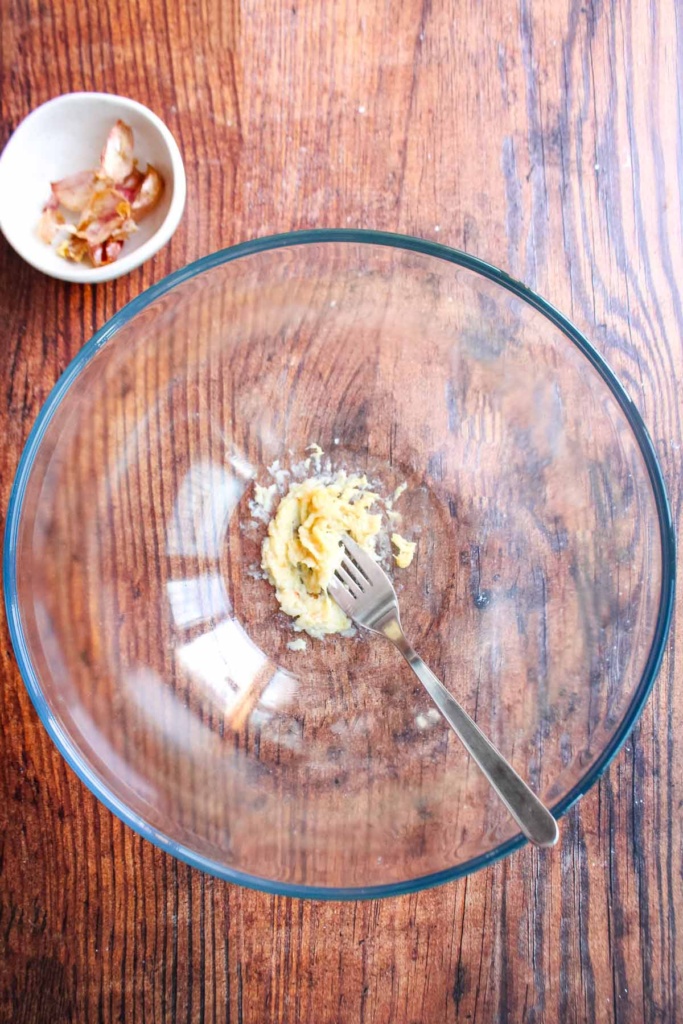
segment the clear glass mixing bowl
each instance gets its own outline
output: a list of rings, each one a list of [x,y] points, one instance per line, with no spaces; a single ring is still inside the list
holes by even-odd
[[[33,429],[15,481],[6,535],[5,590],[13,641],[26,685],[44,723],[67,760],[94,793],[133,828],[178,857],[227,879],[287,894],[340,898],[402,893],[467,873],[521,846],[517,828],[390,644],[369,636],[311,641],[305,653],[287,648],[294,636],[258,566],[264,526],[252,516],[253,482],[270,483],[268,466],[286,466],[317,441],[336,467],[368,473],[389,493],[402,481],[403,531],[419,540],[414,564],[396,577],[405,629],[422,655],[557,816],[591,785],[619,748],[642,707],[659,665],[671,614],[674,567],[672,528],[661,474],[641,418],[613,374],[584,338],[557,311],[497,270],[461,253],[419,240],[370,232],[328,231],[262,239],[212,255],[169,277],[124,308],[89,342],[59,381]]]

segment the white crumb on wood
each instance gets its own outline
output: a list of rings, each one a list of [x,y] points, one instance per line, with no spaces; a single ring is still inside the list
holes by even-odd
[[[298,652],[303,651],[307,649],[307,642],[302,638],[297,639],[287,643],[287,648],[294,652]]]

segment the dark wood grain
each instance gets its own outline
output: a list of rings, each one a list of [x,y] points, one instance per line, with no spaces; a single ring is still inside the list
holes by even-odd
[[[287,4],[107,0],[89,5],[8,0],[0,6],[0,143],[35,104],[71,89],[105,89],[131,95],[157,110],[177,136],[188,169],[188,206],[172,243],[149,263],[122,280],[96,288],[69,286],[39,277],[0,240],[0,321],[2,325],[1,486],[3,515],[21,447],[51,386],[88,337],[123,303],[169,271],[213,249],[254,235],[312,226],[360,226],[412,232],[467,249],[520,277],[568,313],[606,356],[643,412],[665,471],[677,522],[681,517],[682,233],[681,12],[676,0],[495,2],[297,3]],[[344,905],[292,901],[232,887],[187,868],[137,837],[94,800],[65,765],[40,725],[22,685],[4,625],[1,644],[0,788],[0,1019],[18,1022],[194,1021],[408,1024],[461,1021],[674,1022],[683,1016],[682,938],[683,771],[676,741],[683,727],[680,669],[675,665],[678,615],[661,674],[641,721],[611,770],[564,820],[560,848],[549,855],[527,850],[467,880],[401,899]]]

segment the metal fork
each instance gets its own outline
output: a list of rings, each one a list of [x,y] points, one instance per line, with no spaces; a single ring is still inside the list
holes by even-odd
[[[397,596],[390,580],[378,564],[351,538],[346,535],[341,539],[345,550],[340,566],[328,588],[328,592],[350,618],[360,626],[386,637],[396,646],[423,685],[441,713],[480,768],[527,838],[537,846],[552,847],[558,839],[558,827],[554,817],[489,740],[463,708],[421,659],[405,637],[401,626]]]

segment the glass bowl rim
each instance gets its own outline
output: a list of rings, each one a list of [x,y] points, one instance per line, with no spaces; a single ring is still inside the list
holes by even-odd
[[[328,887],[280,882],[248,874],[205,857],[171,839],[133,812],[104,784],[51,713],[32,663],[22,625],[17,589],[17,539],[26,489],[40,444],[60,403],[94,355],[133,317],[177,285],[218,266],[243,257],[285,247],[325,243],[361,243],[420,253],[471,270],[503,287],[549,319],[582,352],[602,378],[623,411],[636,438],[647,469],[656,504],[661,541],[662,575],[658,612],[652,642],[640,681],[615,734],[583,778],[551,809],[557,819],[566,813],[596,782],[621,749],[643,709],[661,665],[673,613],[676,545],[671,510],[661,467],[643,419],[616,374],[588,340],[561,312],[526,286],[490,264],[463,251],[417,237],[365,229],[315,229],[256,238],[209,254],[164,277],[121,308],[81,349],[52,388],[31,429],[16,472],[9,501],[3,551],[3,584],[10,635],[22,678],[41,721],[63,757],[88,789],[111,811],[138,834],[185,863],[230,882],[271,894],[329,900],[352,900],[395,896],[411,893],[457,879],[492,864],[522,847],[527,842],[520,833],[493,849],[452,868],[399,882],[359,887]]]

